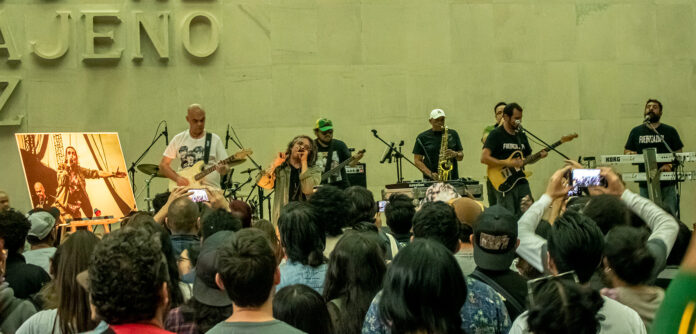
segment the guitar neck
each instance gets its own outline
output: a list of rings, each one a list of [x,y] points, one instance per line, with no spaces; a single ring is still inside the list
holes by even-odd
[[[355,157],[351,156],[351,157],[338,164],[337,166],[322,174],[322,180],[325,180],[328,176],[332,175],[346,166],[355,160]],[[362,150],[358,153],[364,153],[364,150]]]
[[[194,176],[195,181],[199,181],[205,177],[209,174],[216,170],[217,166],[226,164],[232,161],[236,158],[234,155],[231,156],[219,162],[214,165],[204,169],[199,173]]]
[[[335,167],[323,174],[322,177],[331,175],[336,172],[343,168],[353,160],[352,156],[351,158],[345,160]]]
[[[210,167],[206,168],[199,173],[194,176],[195,181],[199,181],[205,177],[209,174],[213,172],[217,168],[217,164]]]
[[[541,152],[543,151],[547,152],[552,149],[562,144],[562,143],[561,139],[553,144],[548,148],[545,148],[534,154],[525,159],[525,165],[533,163],[537,161],[541,158]]]

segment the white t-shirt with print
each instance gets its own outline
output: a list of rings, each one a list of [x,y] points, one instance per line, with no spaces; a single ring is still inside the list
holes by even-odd
[[[206,131],[201,137],[196,139],[191,137],[188,129],[176,135],[170,142],[163,155],[172,159],[178,159],[179,163],[178,171],[191,167],[197,162],[204,160]],[[213,165],[217,162],[229,157],[219,136],[212,134],[208,165],[205,167]],[[214,171],[204,178],[204,183],[216,187],[220,188],[220,176],[218,172]]]

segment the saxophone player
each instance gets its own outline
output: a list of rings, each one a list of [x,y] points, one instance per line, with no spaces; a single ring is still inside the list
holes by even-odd
[[[441,109],[435,109],[430,112],[429,122],[432,128],[419,134],[416,139],[413,150],[415,164],[423,174],[424,179],[430,179],[440,181],[450,180],[459,178],[457,161],[463,160],[463,150],[459,136],[455,130],[449,129],[445,132],[445,112]],[[449,161],[452,169],[443,174],[440,162]],[[440,174],[449,176],[446,179],[440,180]],[[443,136],[447,136],[446,143]]]

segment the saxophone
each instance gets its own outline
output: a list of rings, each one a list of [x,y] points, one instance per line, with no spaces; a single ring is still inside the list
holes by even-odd
[[[448,127],[444,125],[444,131],[442,137],[441,145],[439,154],[438,167],[438,181],[443,182],[449,180],[449,174],[453,167],[450,159],[446,157],[446,152],[448,144]]]

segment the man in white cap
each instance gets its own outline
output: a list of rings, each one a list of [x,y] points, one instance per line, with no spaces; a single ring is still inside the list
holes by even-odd
[[[438,164],[445,122],[445,112],[441,109],[433,109],[430,114],[429,121],[432,128],[420,133],[416,139],[413,151],[415,164],[418,169],[422,171],[424,179],[438,180]],[[458,133],[454,130],[448,128],[447,148],[445,152],[445,157],[449,159],[452,165],[452,169],[449,173],[449,179],[459,179],[457,161],[463,160],[463,150]]]
[[[50,274],[50,260],[53,256],[56,250],[54,246],[56,233],[54,227],[55,227],[56,219],[49,211],[37,210],[29,215],[28,220],[32,224],[27,236],[27,239],[32,249],[23,253],[26,263],[33,264],[43,268],[46,272]]]

